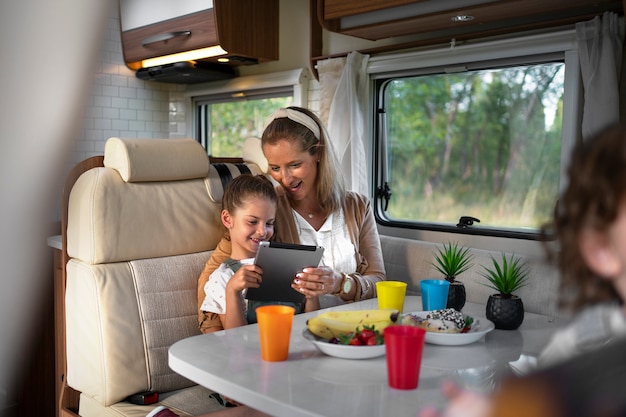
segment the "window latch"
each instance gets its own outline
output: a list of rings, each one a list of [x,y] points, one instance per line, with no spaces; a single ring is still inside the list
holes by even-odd
[[[387,182],[385,182],[383,187],[378,187],[377,192],[377,197],[385,199],[385,202],[383,211],[387,211],[389,201],[392,194],[391,190]]]
[[[455,225],[459,228],[466,228],[469,226],[473,225],[474,222],[480,222],[480,220],[476,218],[469,216],[461,216],[457,225]]]

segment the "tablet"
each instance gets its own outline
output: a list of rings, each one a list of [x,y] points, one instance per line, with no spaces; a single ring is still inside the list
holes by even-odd
[[[296,274],[306,267],[318,267],[325,248],[317,246],[309,245],[289,244],[265,241],[260,243],[254,263],[260,266],[263,271],[263,280],[259,288],[248,288],[245,297],[253,300],[301,303],[304,299],[304,295],[291,288],[291,284]]]

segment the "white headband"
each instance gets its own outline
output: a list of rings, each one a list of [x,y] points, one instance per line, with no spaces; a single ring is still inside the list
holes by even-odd
[[[287,118],[304,126],[308,128],[314,135],[320,141],[320,129],[318,125],[314,120],[304,113],[296,110],[285,108],[280,108],[267,118],[265,124],[265,129],[273,121],[278,118]]]

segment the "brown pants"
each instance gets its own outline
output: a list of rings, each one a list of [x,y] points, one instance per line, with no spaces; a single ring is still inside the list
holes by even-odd
[[[224,329],[221,322],[220,318],[218,314],[209,312],[201,311],[199,315],[199,323],[198,323],[200,331],[204,334],[210,333]]]

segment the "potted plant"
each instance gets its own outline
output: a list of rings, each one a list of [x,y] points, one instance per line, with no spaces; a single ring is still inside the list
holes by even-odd
[[[520,326],[524,318],[524,309],[522,299],[513,293],[526,285],[528,270],[525,264],[519,259],[512,254],[508,259],[503,252],[502,257],[499,263],[492,255],[492,267],[484,267],[484,271],[478,272],[489,281],[484,285],[497,291],[497,293],[489,296],[488,302],[486,308],[486,318],[492,321],[497,329],[510,330],[515,330]]]
[[[461,246],[456,242],[454,243],[448,242],[448,244],[443,244],[443,248],[439,248],[435,256],[435,260],[432,264],[439,272],[443,274],[446,280],[450,283],[448,295],[447,308],[453,308],[460,312],[466,301],[466,293],[464,284],[456,279],[459,275],[473,266],[472,262],[473,256],[469,249]]]

